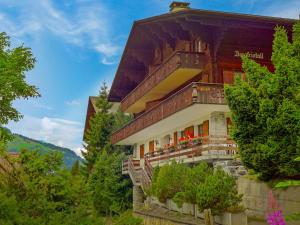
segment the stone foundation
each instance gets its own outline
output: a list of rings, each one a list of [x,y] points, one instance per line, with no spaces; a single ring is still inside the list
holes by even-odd
[[[266,183],[253,180],[249,179],[245,177],[240,177],[238,180],[238,192],[243,195],[243,204],[246,209],[246,211],[248,218],[248,225],[259,225],[266,224],[265,219],[266,211],[268,208],[268,195],[271,190]],[[290,187],[285,190],[273,190],[273,194],[282,210],[284,215],[288,215],[296,212],[300,212],[300,187]],[[289,221],[286,225],[299,225],[300,221]]]
[[[213,163],[213,167],[215,168],[220,167],[228,174],[236,178],[243,176],[247,174],[247,170],[246,169],[243,165],[241,161],[235,160],[224,160],[222,161],[216,161]]]

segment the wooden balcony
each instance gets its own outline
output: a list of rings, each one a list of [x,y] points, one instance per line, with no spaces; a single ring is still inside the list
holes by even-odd
[[[133,90],[122,100],[121,105],[121,110],[125,112],[136,113],[142,111],[145,107],[146,102],[152,101],[163,97],[167,94],[174,90],[201,72],[205,64],[205,55],[201,53],[183,52],[175,52],[166,60],[155,70],[150,74]]]
[[[211,161],[219,159],[232,159],[233,155],[237,154],[237,146],[235,142],[228,136],[207,136],[199,138],[200,142],[195,144],[192,141],[187,144],[188,145],[182,146],[179,144],[172,148],[165,148],[160,150],[145,154],[145,158],[151,165],[153,167],[167,163],[173,160],[184,163],[197,163],[201,161]]]
[[[194,104],[217,104],[226,105],[225,101],[224,96],[223,84],[199,83],[191,83],[179,91],[175,93],[149,110],[144,113],[122,128],[115,132],[112,136],[112,143],[115,144],[128,137],[158,122]]]

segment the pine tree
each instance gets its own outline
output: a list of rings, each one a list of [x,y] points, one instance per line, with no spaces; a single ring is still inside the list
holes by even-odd
[[[90,119],[89,123],[90,127],[86,135],[86,152],[82,152],[85,159],[88,173],[92,171],[93,166],[95,163],[103,148],[110,145],[110,136],[112,132],[114,124],[114,118],[110,111],[112,104],[108,102],[107,95],[108,97],[108,91],[107,87],[105,83],[103,83],[96,103],[97,111],[95,115]]]
[[[282,27],[277,27],[274,37],[273,45],[272,62],[275,68],[275,72],[270,72],[266,67],[262,67],[256,62],[245,57],[242,58],[243,64],[243,69],[246,75],[246,80],[244,81],[237,77],[234,86],[225,86],[225,93],[228,104],[232,113],[232,118],[234,123],[233,134],[234,140],[238,143],[241,159],[248,168],[253,170],[260,175],[260,178],[265,180],[282,177],[292,177],[300,174],[300,167],[294,159],[300,155],[300,22],[294,25],[293,34],[293,42],[290,44],[286,30]]]
[[[71,169],[71,172],[72,176],[76,176],[80,174],[80,164],[79,160],[76,160]]]

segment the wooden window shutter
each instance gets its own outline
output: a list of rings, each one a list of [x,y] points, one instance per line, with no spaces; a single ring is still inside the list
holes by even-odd
[[[207,120],[203,122],[203,136],[208,136],[209,134],[209,120]]]
[[[184,133],[186,137],[190,136],[194,136],[194,126],[190,126],[190,127],[185,128]]]
[[[154,152],[154,140],[152,141],[150,141],[149,144],[149,152]]]
[[[144,158],[144,144],[142,145],[140,145],[140,158]]]
[[[174,146],[177,146],[178,138],[178,133],[176,132],[174,132]]]

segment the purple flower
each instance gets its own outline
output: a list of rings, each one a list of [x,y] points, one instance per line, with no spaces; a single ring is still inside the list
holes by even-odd
[[[281,211],[280,210],[276,210],[278,211],[275,211],[268,213],[267,217],[267,221],[269,225],[286,225],[284,218]]]

